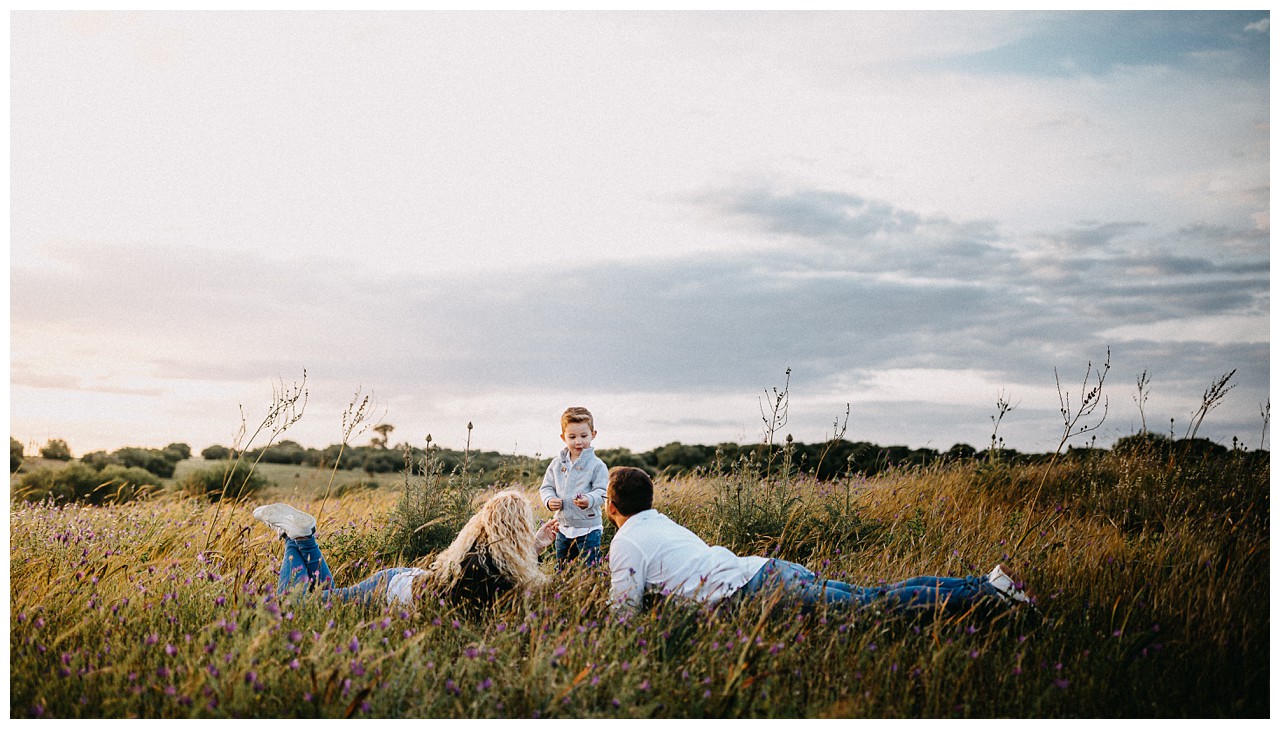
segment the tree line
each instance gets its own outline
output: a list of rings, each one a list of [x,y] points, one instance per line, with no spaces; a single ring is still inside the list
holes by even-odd
[[[625,448],[598,449],[595,454],[609,466],[633,466],[655,475],[677,476],[698,473],[729,473],[751,464],[767,473],[785,466],[791,472],[828,480],[855,473],[870,477],[885,470],[968,460],[1024,464],[1049,461],[1053,454],[1025,453],[1006,448],[980,450],[960,442],[945,451],[840,439],[815,443],[754,444],[721,443],[716,445],[685,444],[677,441],[641,453]],[[418,470],[429,454],[443,472],[483,473],[513,481],[540,479],[551,459],[479,450],[455,450],[432,445],[429,450],[404,443],[390,448],[383,445],[357,446],[331,445],[322,449],[308,448],[287,439],[267,447],[243,452],[243,460],[317,467],[362,470],[371,474]],[[1152,432],[1122,437],[1111,447],[1116,450],[1139,448],[1164,448],[1203,457],[1225,456],[1231,450],[1205,439],[1172,439]],[[234,449],[214,445],[200,452],[207,460],[223,460],[236,457]],[[1077,458],[1105,449],[1069,447],[1064,456]]]

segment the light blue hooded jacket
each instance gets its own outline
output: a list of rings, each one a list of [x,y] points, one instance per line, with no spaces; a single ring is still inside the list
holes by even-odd
[[[579,528],[602,527],[603,505],[607,491],[608,477],[608,468],[594,453],[593,447],[584,449],[576,462],[571,462],[568,448],[564,448],[557,457],[553,458],[547,469],[539,493],[544,506],[549,499],[558,498],[563,500],[563,509],[555,514],[562,527]],[[585,509],[578,507],[572,500],[579,494],[586,494],[589,503]]]

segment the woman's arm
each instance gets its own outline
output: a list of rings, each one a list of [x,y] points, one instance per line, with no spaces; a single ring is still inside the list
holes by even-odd
[[[553,518],[545,523],[535,532],[534,541],[535,552],[540,552],[554,542],[558,527],[558,521]]]

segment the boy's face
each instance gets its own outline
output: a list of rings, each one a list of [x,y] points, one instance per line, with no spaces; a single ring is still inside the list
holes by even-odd
[[[592,441],[596,434],[585,421],[575,423],[569,423],[562,433],[562,439],[575,456],[579,454],[586,448],[591,446]]]

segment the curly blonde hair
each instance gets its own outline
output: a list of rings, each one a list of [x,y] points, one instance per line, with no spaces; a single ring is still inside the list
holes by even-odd
[[[521,590],[540,587],[549,581],[549,577],[539,570],[535,543],[535,524],[532,505],[527,496],[517,490],[504,490],[491,496],[465,525],[451,544],[435,557],[427,569],[429,577],[426,581],[434,591],[446,592],[453,589],[463,574],[462,560],[469,553],[481,548],[487,551],[489,563]]]

